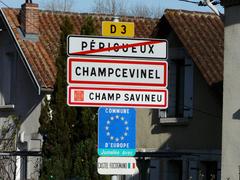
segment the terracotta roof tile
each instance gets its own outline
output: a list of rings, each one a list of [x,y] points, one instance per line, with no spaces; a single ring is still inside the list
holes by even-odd
[[[101,34],[101,21],[111,20],[111,16],[102,14],[89,14],[85,13],[81,14],[77,13],[64,13],[44,11],[40,11],[40,25],[41,23],[40,31],[39,42],[33,42],[22,39],[19,30],[20,23],[19,22],[19,9],[4,9],[3,11],[9,23],[20,46],[23,51],[32,70],[42,88],[48,88],[53,89],[55,80],[56,72],[55,59],[58,53],[60,33],[60,26],[65,16],[68,16],[74,26],[74,34],[80,34],[82,24],[87,16],[93,16],[94,21],[97,32],[96,36]],[[223,24],[217,16],[207,13],[201,13],[172,10],[166,10],[165,16],[172,28],[174,30],[185,47],[209,84],[216,83],[222,80],[223,58]],[[135,23],[135,33],[136,37],[141,37],[146,38],[151,37],[159,26],[159,19],[155,19],[134,17],[121,17],[119,21],[127,21]]]
[[[85,18],[89,15],[93,17],[94,21],[96,30],[97,28],[97,34],[100,35],[101,33],[101,21],[106,20],[111,20],[111,16],[105,15],[90,14],[68,13],[64,13],[44,11],[40,11],[40,25],[41,23],[40,31],[39,42],[33,42],[22,39],[18,29],[20,28],[19,15],[20,9],[2,9],[9,23],[20,46],[24,53],[31,68],[39,83],[42,88],[53,88],[56,76],[56,72],[55,59],[58,53],[60,33],[60,26],[64,17],[64,16],[68,16],[74,26],[74,34],[80,34],[82,24]],[[149,19],[130,17],[122,17],[121,21],[122,20],[131,22],[134,21],[138,30],[136,32],[136,37],[149,37],[151,34],[158,21],[157,19]],[[149,26],[145,26],[146,23]]]
[[[178,10],[166,10],[164,15],[169,23],[171,27],[175,32],[199,69],[210,86],[212,83],[217,83],[223,80],[223,48],[224,26],[222,20],[217,16],[211,13],[192,12],[188,11]]]

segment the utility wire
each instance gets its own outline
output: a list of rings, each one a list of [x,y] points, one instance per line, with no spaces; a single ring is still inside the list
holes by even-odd
[[[184,105],[183,107],[191,110],[201,112],[203,114],[216,118],[221,118],[221,116],[217,116],[216,114],[213,114],[209,112],[207,112],[203,110],[197,108],[191,107]],[[168,106],[168,108],[177,108],[174,106]]]
[[[218,116],[214,114],[207,112],[203,111],[203,110],[191,107],[185,106],[183,107],[186,108],[200,112],[206,115],[211,116],[217,118],[221,118],[221,116]],[[0,3],[4,5],[6,7],[14,10],[16,9],[12,8],[5,3],[1,0],[0,1]],[[26,21],[28,21],[28,23],[32,25],[36,28],[40,28],[38,27],[30,21],[29,22],[26,18]],[[47,34],[43,32],[42,34],[45,35],[49,36]],[[60,42],[59,43],[60,45]]]
[[[4,5],[6,7],[10,8],[8,5],[1,0],[0,1],[0,3]]]
[[[200,109],[192,107],[193,108],[185,106],[183,107],[185,107],[195,111],[201,112],[203,114],[217,118],[221,118],[221,116],[217,116],[216,114],[213,114],[209,112],[204,111]]]

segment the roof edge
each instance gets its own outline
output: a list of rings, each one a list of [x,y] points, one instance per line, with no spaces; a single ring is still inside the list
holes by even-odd
[[[105,16],[111,18],[115,17],[113,15],[109,13],[105,13],[91,12],[87,13],[89,12],[80,12],[64,11],[66,12],[62,11],[56,11],[40,9],[38,10],[43,13],[48,13],[52,14],[53,13],[55,14],[70,15],[87,16]],[[139,19],[147,19],[158,20],[162,17],[145,17],[141,16],[127,15],[116,15],[121,18]],[[18,9],[20,8],[15,8]]]
[[[183,46],[187,51],[188,55],[190,56],[193,61],[195,65],[197,65],[195,61],[193,56],[192,55],[189,51],[189,49],[186,45],[185,42],[177,32],[169,19],[169,14],[167,13],[184,13],[188,15],[188,16],[194,13],[197,13],[199,15],[211,16],[221,19],[221,18],[214,13],[208,12],[195,11],[187,10],[170,9],[166,9],[164,12],[164,15],[163,15],[165,19],[168,23],[171,29],[172,29]],[[222,82],[222,80],[216,82],[210,81],[209,81],[203,76],[205,80],[210,87],[213,87],[214,85]],[[197,66],[199,70],[200,70],[198,66]],[[202,72],[201,74],[203,75]]]
[[[218,16],[214,13],[210,12],[197,11],[194,11],[182,9],[165,9],[164,11],[164,15],[168,12],[174,12],[185,13],[190,14],[194,13],[203,15],[207,15]]]
[[[113,18],[113,15],[108,13],[104,13],[90,12],[82,12],[66,11],[56,11],[41,9],[39,9],[39,12],[44,13],[56,14],[65,15],[70,15],[68,16],[72,15],[85,16],[105,16],[111,18]],[[146,17],[142,16],[126,15],[117,15],[121,18],[139,19],[147,19],[154,20],[158,20],[163,16],[159,17]],[[3,9],[14,9],[19,11],[22,9],[20,8],[4,8],[6,7],[2,8]]]
[[[51,93],[55,90],[52,88],[41,88],[41,92],[50,93]]]
[[[8,29],[9,29],[12,36],[14,40],[16,47],[17,45],[17,50],[19,53],[21,57],[21,59],[23,59],[26,64],[27,69],[30,71],[30,75],[31,74],[33,79],[37,86],[39,96],[41,93],[41,87],[34,74],[28,62],[26,57],[21,48],[11,27],[6,17],[6,16],[3,11],[1,7],[0,10],[0,11],[7,25]]]

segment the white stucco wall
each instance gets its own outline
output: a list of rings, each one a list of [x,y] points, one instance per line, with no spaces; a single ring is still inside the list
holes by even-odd
[[[223,110],[223,122],[222,145],[222,180],[235,180],[239,179],[240,173],[240,117],[238,112],[240,108],[240,49],[239,51],[240,43],[240,6],[234,6],[225,8],[225,21],[224,58],[224,87]]]
[[[41,104],[44,94],[39,95],[35,84],[28,70],[25,65],[23,60],[20,55],[16,45],[0,15],[0,28],[4,28],[0,33],[0,99],[0,120],[4,120],[10,115],[15,115],[19,120],[21,124],[19,132],[24,132],[23,143],[18,140],[17,145],[18,151],[40,151],[41,146],[42,142],[41,140],[41,136],[38,136],[39,120],[41,109]],[[32,179],[38,179],[39,166],[36,165],[40,163],[39,157],[32,157],[28,156],[27,159],[27,168],[20,167],[21,171],[17,172],[23,174],[17,174],[18,180]],[[6,109],[5,107],[10,104],[14,106],[14,108]]]

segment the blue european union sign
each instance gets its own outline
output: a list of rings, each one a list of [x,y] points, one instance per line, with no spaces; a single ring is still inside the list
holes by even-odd
[[[98,155],[101,156],[134,156],[136,152],[136,113],[135,109],[131,108],[124,108],[100,107],[98,111]]]

